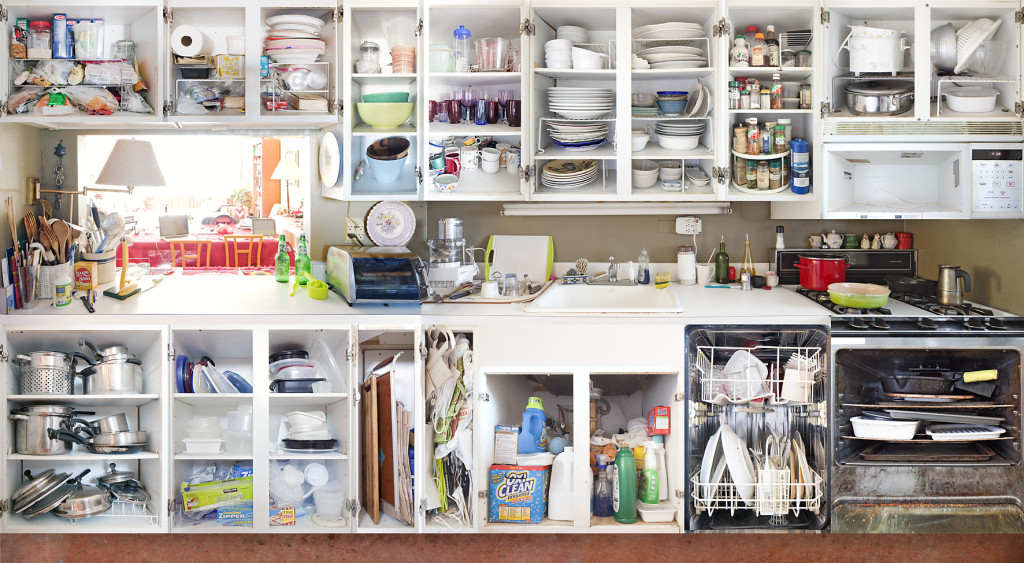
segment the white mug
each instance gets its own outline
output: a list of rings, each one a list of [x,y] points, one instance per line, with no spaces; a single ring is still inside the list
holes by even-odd
[[[510,149],[508,152],[507,163],[507,169],[509,173],[518,173],[520,165],[520,154],[518,150],[514,149]]]
[[[491,174],[497,173],[500,168],[498,161],[481,160],[480,168],[483,172]]]
[[[481,287],[481,297],[488,298],[495,298],[499,297],[498,284],[496,281],[491,280],[482,282]]]
[[[712,264],[696,264],[697,276],[697,283],[701,285],[710,283],[716,267]]]

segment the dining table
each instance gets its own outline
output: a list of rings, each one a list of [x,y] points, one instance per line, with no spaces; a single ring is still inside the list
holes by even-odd
[[[162,238],[157,228],[134,234],[134,243],[129,246],[129,261],[148,263],[153,267],[169,264],[171,257],[171,241],[211,241],[211,246],[209,263],[202,266],[209,268],[238,267],[233,255],[229,264],[228,244],[223,237],[227,235],[252,235],[251,230],[229,225],[221,228],[219,233],[216,225],[207,225],[194,226],[190,225],[188,236],[172,238]],[[278,241],[273,237],[264,236],[258,264],[256,266],[273,266],[278,249]],[[248,265],[248,256],[243,253],[238,256],[244,265]],[[247,247],[247,241],[240,241],[239,246],[244,251]],[[119,264],[121,259],[120,246],[117,250]],[[292,248],[288,249],[290,257],[294,258]],[[180,260],[174,266],[181,266]],[[205,251],[203,254],[205,263]]]

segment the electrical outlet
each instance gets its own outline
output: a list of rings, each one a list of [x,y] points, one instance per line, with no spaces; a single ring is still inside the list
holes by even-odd
[[[676,220],[676,233],[684,235],[696,235],[701,233],[701,219],[694,217],[678,217]]]
[[[364,240],[365,236],[365,231],[364,227],[360,222],[353,218],[349,217],[346,221],[347,227],[347,235],[350,239],[352,238],[360,242]]]

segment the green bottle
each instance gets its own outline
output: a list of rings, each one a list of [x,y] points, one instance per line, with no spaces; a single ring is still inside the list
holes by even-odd
[[[612,503],[613,507],[613,516],[616,522],[627,524],[636,523],[637,517],[636,494],[637,490],[635,461],[631,451],[628,447],[620,447],[615,459],[616,472],[613,487]]]
[[[715,257],[715,281],[720,284],[725,284],[729,283],[729,257],[726,252],[724,236],[723,234],[720,244],[720,248]]]
[[[279,248],[275,258],[275,278],[277,282],[288,283],[290,278],[290,259],[286,250],[287,246],[284,233],[282,234],[279,241]]]
[[[312,279],[311,268],[311,260],[308,254],[307,242],[304,234],[299,237],[298,248],[295,263],[295,272],[298,277],[299,285],[305,286],[308,279]],[[299,276],[301,272],[305,272],[309,278]]]

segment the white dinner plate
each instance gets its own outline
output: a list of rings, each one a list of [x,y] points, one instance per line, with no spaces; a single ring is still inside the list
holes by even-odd
[[[712,486],[711,481],[713,470],[723,457],[724,453],[721,447],[720,439],[722,431],[720,427],[710,438],[705,448],[700,470],[700,481],[703,485],[703,489],[702,493],[705,499],[709,500],[713,498],[716,491],[717,487]]]
[[[698,47],[690,46],[680,46],[665,46],[653,47],[645,49],[636,53],[636,55],[645,58],[650,55],[657,54],[684,54],[695,55],[703,57],[705,53],[704,50]]]
[[[407,244],[415,232],[416,220],[412,210],[407,204],[395,201],[383,201],[371,208],[366,219],[366,232],[373,243],[379,246],[403,246]]]
[[[754,498],[755,470],[747,449],[745,441],[740,437],[727,425],[723,425],[721,438],[724,455],[728,465],[728,469],[737,492],[746,505],[751,506]]]
[[[272,28],[278,27],[282,24],[298,24],[310,26],[315,26],[318,30],[324,25],[324,21],[318,18],[301,14],[283,14],[281,15],[269,17],[265,19],[265,23]]]
[[[679,69],[700,68],[704,68],[708,66],[706,61],[672,61],[668,62],[651,63],[651,69]]]
[[[284,31],[293,31],[319,35],[321,27],[298,23],[281,23],[272,27],[269,33],[272,35]]]
[[[286,39],[319,39],[319,33],[314,33],[302,31],[285,30],[279,29],[275,29],[267,32],[268,34],[267,40]]]
[[[574,111],[563,110],[554,112],[565,118],[574,119],[597,119],[609,114],[611,112],[606,110],[594,111]]]
[[[340,181],[341,163],[341,139],[334,131],[329,131],[323,135],[319,149],[318,160],[320,177],[325,187],[334,187]]]
[[[632,29],[631,34],[634,37],[652,32],[684,30],[698,30],[703,32],[702,26],[692,22],[666,22],[662,23],[642,26]]]

